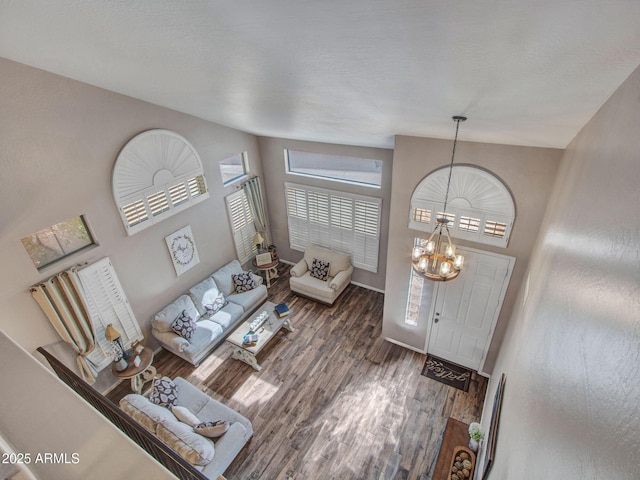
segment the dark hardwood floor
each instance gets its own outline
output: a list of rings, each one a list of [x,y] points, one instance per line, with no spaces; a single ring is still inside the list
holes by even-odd
[[[293,333],[282,329],[257,357],[262,369],[259,373],[246,364],[231,358],[232,347],[225,342],[197,368],[163,350],[153,361],[159,373],[171,377],[182,376],[212,396],[250,419],[256,432],[225,473],[226,479],[407,479],[430,480],[436,462],[442,434],[449,416],[465,422],[479,421],[487,383],[485,378],[474,374],[468,394],[420,375],[426,356],[381,340],[381,332],[384,295],[351,284],[334,305],[329,307],[292,294],[288,288],[288,266],[284,266],[280,276],[269,291],[269,301],[287,302],[292,312]],[[114,402],[129,392],[128,382],[124,382],[108,395]]]

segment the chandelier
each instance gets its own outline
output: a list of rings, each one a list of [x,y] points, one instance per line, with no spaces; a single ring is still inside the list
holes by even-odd
[[[436,227],[427,241],[415,246],[412,252],[412,260],[413,268],[420,274],[430,280],[437,281],[445,281],[454,279],[460,274],[464,261],[464,257],[456,254],[456,247],[452,242],[449,230],[450,220],[446,214],[453,165],[459,128],[459,124],[468,118],[461,116],[454,116],[453,119],[456,123],[456,129],[445,197],[443,211],[436,219]]]

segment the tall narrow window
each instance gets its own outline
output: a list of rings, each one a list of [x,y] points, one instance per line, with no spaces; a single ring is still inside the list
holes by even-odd
[[[240,179],[247,175],[248,171],[247,164],[247,152],[243,152],[220,161],[219,165],[223,182],[225,186],[234,182],[235,181]]]
[[[411,274],[406,314],[405,319],[405,323],[417,327],[420,314],[425,277],[417,274],[413,268],[411,268]]]
[[[256,231],[253,219],[246,195],[244,191],[241,190],[226,197],[227,210],[231,226],[232,234],[238,258],[241,263],[246,263],[257,253],[252,241]]]
[[[287,209],[290,247],[295,250],[304,251],[309,243],[350,254],[355,267],[377,273],[378,262],[381,212],[381,199],[290,183],[286,182],[285,187],[285,198]]]

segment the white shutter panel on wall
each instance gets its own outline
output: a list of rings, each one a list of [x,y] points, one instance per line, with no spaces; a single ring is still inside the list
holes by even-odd
[[[85,299],[93,325],[97,347],[88,355],[89,359],[101,369],[105,368],[113,360],[108,356],[109,346],[104,333],[107,325],[112,324],[122,335],[122,341],[125,348],[129,348],[134,341],[143,339],[143,335],[109,258],[106,257],[78,271],[78,275],[82,284]]]
[[[290,248],[297,250],[304,250],[309,243],[310,233],[308,226],[307,203],[307,192],[303,189],[286,186],[286,192],[285,190],[287,211],[289,234]]]
[[[256,232],[255,226],[249,205],[244,190],[241,190],[226,197],[227,208],[238,259],[243,264],[250,260],[255,254],[255,247],[253,244],[253,238]]]
[[[353,249],[353,199],[342,197],[343,196],[331,195],[331,208],[330,213],[331,217],[331,248],[335,250],[347,253],[352,253]]]
[[[329,209],[330,198],[328,194],[315,191],[307,191],[307,200],[309,217],[309,221],[307,227],[309,237],[315,245],[331,248],[330,219],[330,207]]]
[[[353,261],[354,265],[367,270],[377,272],[379,245],[380,222],[381,210],[381,202],[355,200],[354,248]]]

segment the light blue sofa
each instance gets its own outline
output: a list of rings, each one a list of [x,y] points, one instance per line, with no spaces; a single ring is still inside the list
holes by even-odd
[[[155,315],[152,321],[152,334],[164,348],[186,360],[196,366],[220,344],[237,326],[262,305],[268,296],[267,289],[263,284],[263,277],[250,273],[257,287],[246,292],[235,293],[231,275],[243,272],[241,265],[237,260],[233,260],[193,287]],[[197,328],[189,341],[174,332],[171,326],[174,320],[185,311],[196,322]],[[211,303],[221,292],[228,303],[221,310],[210,316],[204,306]]]

